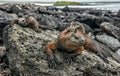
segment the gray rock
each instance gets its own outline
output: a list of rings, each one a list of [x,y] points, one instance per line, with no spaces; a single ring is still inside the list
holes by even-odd
[[[116,52],[120,57],[120,50],[119,48]]]
[[[3,44],[2,39],[3,28],[13,20],[17,19],[19,17],[15,14],[9,14],[1,11],[0,14],[0,45],[2,42]]]
[[[19,17],[15,14],[9,14],[4,12],[0,12],[0,28],[6,27],[4,26],[8,24],[11,22],[11,21],[17,19]]]
[[[112,59],[118,61],[116,62],[120,63],[120,56],[114,52],[107,46],[106,45],[96,41],[96,43],[98,50],[104,57],[109,58],[111,57]]]
[[[66,5],[62,10],[62,11],[66,12],[70,12],[70,8]]]
[[[49,14],[49,13],[45,7],[40,6],[37,10],[37,13],[44,14]]]
[[[100,28],[104,31],[109,35],[113,36],[118,39],[120,40],[120,28],[117,27],[112,25],[113,24],[111,24],[107,22],[104,22],[100,24]]]
[[[110,36],[104,35],[96,35],[96,39],[100,42],[104,44],[110,48],[111,50],[116,51],[119,47],[120,49],[120,42],[116,39]]]
[[[100,24],[103,22],[111,22],[113,20],[108,17],[104,16],[100,16],[100,17],[95,18],[93,24],[94,22],[94,26],[99,26],[100,28]]]
[[[113,16],[114,18],[114,15],[112,11],[108,10],[106,12],[105,10],[104,16],[111,18]]]
[[[12,7],[11,5],[10,12],[12,13],[19,14],[17,13],[22,12],[22,8],[18,5],[13,5]]]
[[[59,20],[58,19],[53,17],[54,16],[50,16],[44,15],[41,19],[40,24],[42,25],[46,25],[44,26],[50,27],[54,29],[58,27]]]
[[[88,35],[89,32],[93,33],[93,31],[91,27],[86,24],[82,23],[83,27],[84,25],[85,31]]]
[[[120,9],[117,14],[118,17],[120,17]]]
[[[102,16],[103,12],[99,10],[90,10],[88,13],[92,15],[98,16]]]
[[[7,58],[7,54],[5,46],[0,46],[0,76],[9,76],[10,74],[9,65],[8,64],[9,62]]]
[[[33,30],[29,28],[23,28],[17,25],[14,25],[14,26],[4,31],[4,40],[6,48],[8,48],[7,55],[9,61],[9,65],[11,72],[11,76],[86,76],[90,75],[95,76],[100,76],[107,75],[105,76],[114,75],[119,76],[120,68],[120,64],[115,61],[111,59],[108,59],[110,63],[106,63],[96,55],[93,53],[86,50],[79,56],[78,57],[78,62],[75,63],[71,65],[67,66],[64,61],[63,57],[63,53],[58,51],[55,52],[56,58],[62,62],[62,63],[63,64],[59,65],[58,69],[52,69],[48,67],[47,58],[46,54],[44,52],[44,47],[48,41],[55,41],[59,33],[58,31],[42,30],[41,29],[41,33],[38,33]]]
[[[120,23],[120,18],[118,17],[113,17],[113,22],[112,22],[114,26],[119,27],[120,29],[120,25],[119,21]]]
[[[88,25],[92,28],[100,28],[100,24],[103,22],[111,22],[111,19],[107,17],[100,16],[100,17],[92,15],[86,14],[80,14],[82,15],[78,15],[75,20],[76,20],[80,22],[84,23]]]
[[[9,4],[10,5],[6,4],[4,5],[0,5],[0,10],[4,12],[9,12],[11,5]]]
[[[97,28],[96,27],[98,28],[100,26],[94,26],[94,19],[98,17],[97,16],[86,14],[80,14],[82,15],[78,15],[75,20],[86,24],[93,28]]]

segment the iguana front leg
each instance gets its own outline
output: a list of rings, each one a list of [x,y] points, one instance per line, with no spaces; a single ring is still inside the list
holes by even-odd
[[[56,49],[56,42],[48,42],[45,48],[45,50],[48,56],[48,66],[51,68],[55,68],[56,70],[58,63],[59,65],[59,63],[55,56],[54,57],[54,53],[53,53]]]

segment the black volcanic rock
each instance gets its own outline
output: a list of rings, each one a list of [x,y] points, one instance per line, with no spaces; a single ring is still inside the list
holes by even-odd
[[[51,16],[44,15],[41,19],[40,22],[41,25],[44,25],[53,29],[57,28],[59,26],[59,22],[60,22],[58,19]]]
[[[12,13],[18,14],[18,13],[22,12],[22,8],[18,5],[15,5],[11,6],[11,7],[9,12]]]
[[[84,23],[88,25],[92,28],[100,28],[100,24],[103,22],[111,22],[112,20],[108,17],[104,17],[100,16],[100,17],[92,15],[86,14],[81,14],[83,15],[78,15],[75,20],[79,21],[80,22]]]
[[[112,20],[113,18],[112,24],[113,22],[113,25],[120,28],[120,18],[118,17],[113,17]]]
[[[78,15],[75,19],[75,20],[80,22],[83,23],[87,24],[88,25],[93,28],[99,27],[97,26],[93,26],[93,22],[96,16],[85,14],[81,14],[83,15]]]
[[[110,36],[104,35],[97,35],[96,38],[98,41],[104,44],[110,48],[111,50],[115,52],[116,51],[119,49],[120,49],[120,42],[116,39]]]
[[[90,10],[88,13],[92,15],[98,16],[102,16],[103,12],[99,10]]]
[[[94,31],[89,25],[82,23],[83,27],[84,25],[85,31],[88,35],[89,32],[93,33]]]
[[[64,12],[70,12],[70,8],[67,6],[66,6],[61,10]]]
[[[0,44],[4,42],[2,42],[2,37],[3,33],[2,35],[3,31],[3,28],[13,20],[18,18],[19,17],[15,14],[9,14],[5,12],[0,11]]]
[[[117,14],[118,17],[120,17],[120,9]]]
[[[46,14],[50,15],[50,14],[45,7],[39,7],[36,11],[37,13],[42,14]]]

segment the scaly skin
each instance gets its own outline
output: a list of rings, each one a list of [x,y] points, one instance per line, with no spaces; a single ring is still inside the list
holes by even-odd
[[[40,24],[38,22],[34,17],[30,16],[31,17],[26,17],[26,21],[28,25],[28,27],[35,29],[37,29],[42,28]]]

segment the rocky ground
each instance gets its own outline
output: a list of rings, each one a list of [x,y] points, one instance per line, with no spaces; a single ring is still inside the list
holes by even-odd
[[[6,4],[4,5],[0,5],[0,57],[0,76],[89,76],[120,76],[120,11],[116,14],[108,10],[104,10],[84,9],[75,8],[77,9],[71,9],[67,7],[60,9],[53,7],[45,7],[34,5],[28,4],[24,5],[20,4],[18,5],[10,4]],[[95,40],[100,52],[108,59],[109,63],[105,63],[101,58],[93,53],[86,50],[79,56],[78,57],[78,62],[68,65],[64,62],[63,53],[58,51],[54,52],[58,60],[62,62],[63,63],[57,67],[59,68],[55,69],[52,69],[48,67],[47,58],[46,54],[44,52],[44,46],[45,46],[47,42],[56,40],[57,37],[60,31],[61,31],[68,27],[72,21],[78,21],[84,25],[86,33],[91,34],[94,39]],[[29,15],[35,17],[39,23],[43,26],[45,26],[50,28],[54,30],[52,30],[46,29],[48,30],[43,30],[39,29],[39,31],[35,31],[29,28],[20,27],[20,26],[15,24],[11,27],[7,29],[5,29],[10,23],[12,21],[18,18],[26,16]]]

